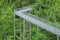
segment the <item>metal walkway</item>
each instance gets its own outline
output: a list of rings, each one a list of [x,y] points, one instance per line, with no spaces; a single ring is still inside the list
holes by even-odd
[[[24,19],[33,24],[34,24],[41,28],[44,29],[54,34],[57,35],[57,40],[59,40],[59,36],[60,36],[60,29],[58,28],[58,26],[54,25],[52,22],[50,22],[42,18],[39,17],[31,14],[27,12],[33,9],[31,7],[22,8],[22,9],[19,8],[14,10],[15,15],[16,15]],[[14,28],[15,28],[15,24],[14,24]],[[14,31],[14,34],[15,34],[15,31]],[[15,20],[14,21],[15,22]],[[14,18],[15,19],[15,18]],[[15,29],[14,29],[15,30]]]

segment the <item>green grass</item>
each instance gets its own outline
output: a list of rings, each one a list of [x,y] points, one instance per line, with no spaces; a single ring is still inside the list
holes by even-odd
[[[5,39],[5,40],[13,40],[14,39],[14,8],[23,7],[23,6],[26,6],[29,5],[33,7],[32,14],[39,16],[39,17],[41,17],[47,20],[48,20],[57,24],[57,25],[60,25],[60,0],[53,0],[53,1],[48,1],[48,0],[45,1],[45,0],[36,0],[36,3],[34,4],[34,3],[32,3],[32,5],[31,4],[29,4],[29,0],[28,1],[26,0],[26,1],[20,1],[20,0],[17,0],[11,3],[8,3],[7,1],[4,2],[4,0],[0,0],[0,40],[4,40]],[[38,33],[36,33],[37,31],[36,31],[36,25],[34,25],[32,24],[32,40],[56,40],[56,37],[58,37],[55,35],[49,32],[44,30],[45,30],[40,28],[38,29],[39,30]],[[18,18],[16,19],[18,21]],[[17,22],[17,25],[18,25],[18,22]],[[42,7],[44,7],[43,9]],[[35,2],[33,1],[33,2]],[[50,2],[48,3],[48,2]],[[51,3],[49,4],[49,3]],[[28,4],[27,3],[28,3]]]

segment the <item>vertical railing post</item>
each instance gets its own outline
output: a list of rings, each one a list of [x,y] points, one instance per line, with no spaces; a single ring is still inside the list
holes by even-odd
[[[25,40],[25,20],[23,18],[23,40]]]
[[[59,40],[59,35],[57,35],[57,40]],[[57,31],[57,33],[58,33],[58,32]]]
[[[20,19],[20,40],[21,40],[21,17]]]
[[[14,15],[14,40],[15,40],[15,13]]]
[[[57,36],[57,40],[59,40],[59,36]]]
[[[30,40],[31,40],[31,23],[29,23],[30,29]]]

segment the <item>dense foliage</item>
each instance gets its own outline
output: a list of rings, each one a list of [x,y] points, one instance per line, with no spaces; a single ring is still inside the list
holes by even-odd
[[[34,9],[30,12],[33,14],[43,18],[50,21],[56,23],[54,24],[60,25],[60,0],[0,0],[0,40],[13,40],[14,38],[14,22],[13,24],[14,18],[14,9],[16,8],[20,8],[26,6],[30,6]],[[45,31],[45,30],[40,28],[38,29],[39,31],[40,32],[36,33],[36,25],[31,25],[33,26],[32,31],[32,36],[33,34],[32,39],[33,40],[56,40],[56,38],[57,36],[49,32]],[[17,20],[18,20],[18,19],[17,18]],[[17,22],[17,24],[18,24],[18,23]]]

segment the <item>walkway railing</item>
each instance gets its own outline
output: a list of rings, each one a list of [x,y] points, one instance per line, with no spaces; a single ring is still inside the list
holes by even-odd
[[[20,18],[20,27],[18,31],[20,32],[20,37],[18,35],[16,35],[16,32],[17,30],[16,30],[15,17],[14,17],[14,35],[15,35],[15,40],[17,36],[17,38],[22,40],[33,40],[31,38],[32,35],[31,35],[31,24],[37,25],[37,27],[40,27],[40,28],[44,29],[54,34],[57,35],[57,40],[59,40],[59,36],[60,36],[60,28],[58,28],[59,27],[53,24],[52,22],[50,22],[42,18],[40,18],[41,17],[36,16],[29,13],[28,11],[32,10],[32,8],[30,7],[19,8],[14,10],[14,14],[17,15]],[[28,35],[28,34],[25,34],[26,32],[29,32],[29,34],[30,36],[29,36],[29,39],[26,39],[27,38],[26,35]],[[28,22],[26,23],[26,21]],[[23,23],[21,23],[21,22],[23,22]],[[24,24],[22,25],[22,24]],[[26,24],[28,24],[26,25]],[[29,25],[27,26],[27,25]],[[22,30],[24,30],[22,31]],[[23,20],[23,21],[22,21]],[[38,29],[37,29],[38,30]]]

